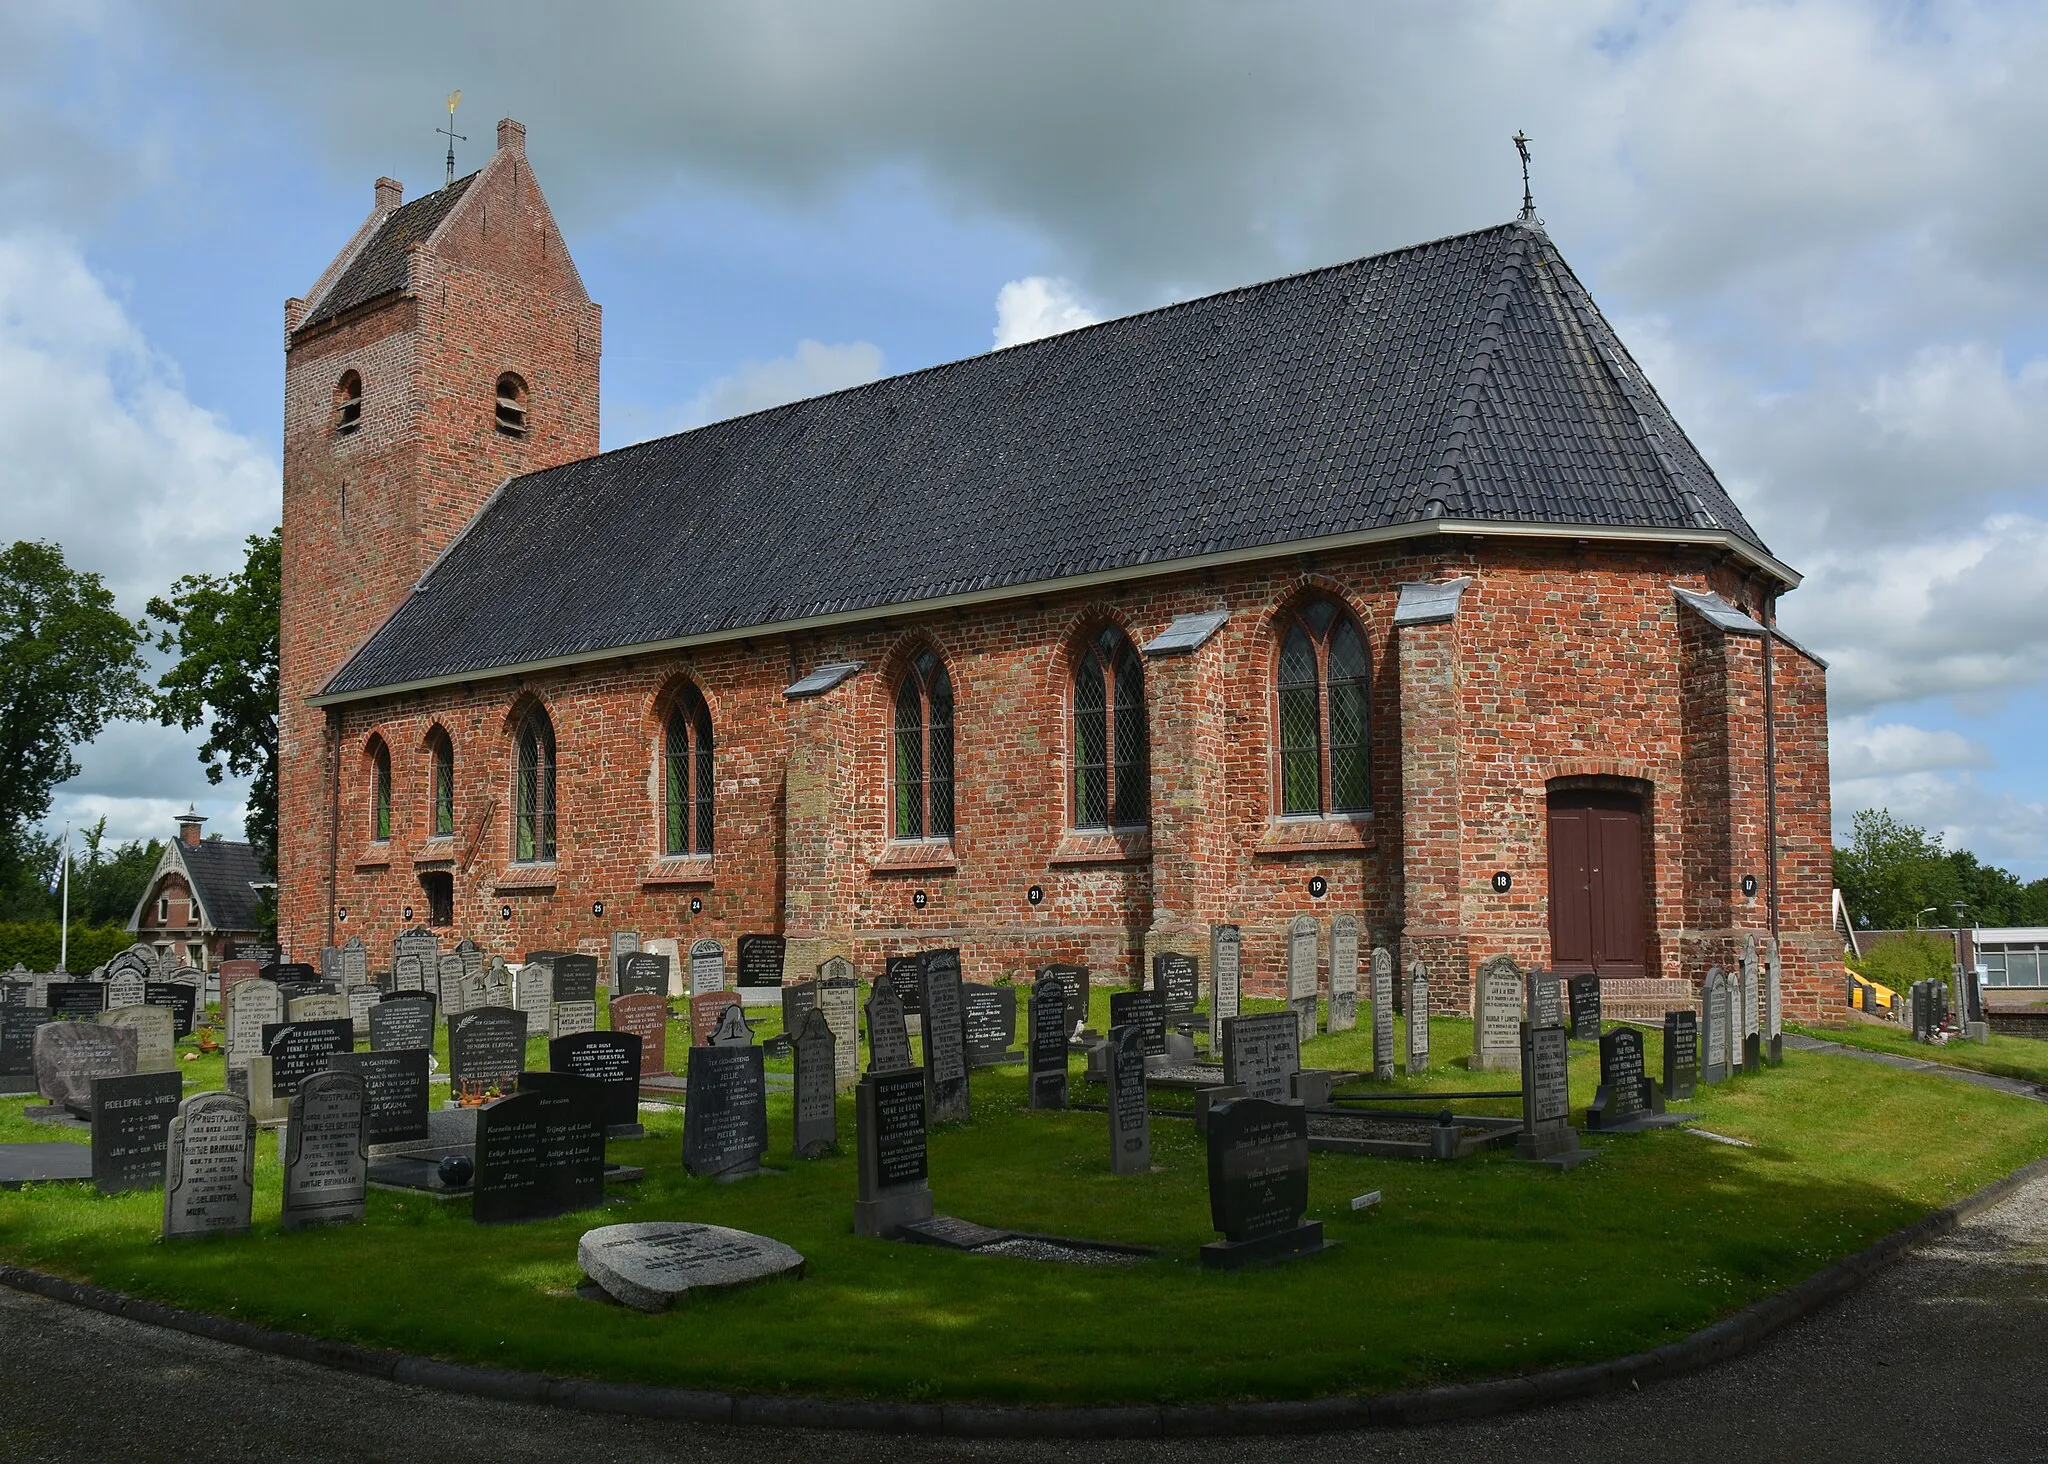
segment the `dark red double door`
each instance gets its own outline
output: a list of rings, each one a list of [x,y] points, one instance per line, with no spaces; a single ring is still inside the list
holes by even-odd
[[[1551,939],[1554,969],[1561,976],[1592,974],[1620,978],[1641,978],[1646,972],[1646,900],[1642,803],[1631,794],[1564,790],[1550,795],[1548,814]]]

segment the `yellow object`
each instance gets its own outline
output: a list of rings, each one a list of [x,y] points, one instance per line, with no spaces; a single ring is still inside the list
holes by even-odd
[[[1897,1014],[1899,998],[1894,990],[1845,968],[1845,973],[1851,984],[1851,1007],[1868,1013],[1890,1016]]]

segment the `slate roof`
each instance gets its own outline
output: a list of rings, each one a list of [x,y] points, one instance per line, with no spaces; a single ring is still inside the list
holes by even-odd
[[[394,210],[333,285],[312,307],[298,328],[301,333],[381,296],[404,289],[409,283],[408,245],[428,238],[462,198],[477,174],[472,174]]]
[[[206,925],[215,930],[235,932],[257,931],[258,895],[251,882],[271,880],[264,874],[251,844],[220,839],[205,839],[195,845],[177,844],[176,851],[199,894]]]
[[[1515,222],[1207,297],[727,421],[510,480],[322,693],[326,697],[706,636],[1434,520],[1721,533],[1767,552],[1542,231]]]

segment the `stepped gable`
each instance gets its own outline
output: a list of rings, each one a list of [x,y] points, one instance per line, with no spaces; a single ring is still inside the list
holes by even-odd
[[[323,701],[451,677],[866,612],[1408,525],[1497,524],[1605,529],[1714,542],[1773,561],[1542,230],[1512,223],[1222,293],[703,427],[509,480],[323,691]],[[384,281],[398,222],[427,199],[397,211],[314,313]]]

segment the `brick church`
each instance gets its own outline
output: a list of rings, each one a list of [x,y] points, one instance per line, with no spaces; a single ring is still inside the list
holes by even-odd
[[[782,932],[795,969],[843,952],[870,978],[892,952],[956,944],[973,981],[1077,959],[1113,981],[1165,948],[1206,954],[1211,923],[1241,925],[1248,985],[1278,991],[1290,919],[1355,914],[1373,939],[1427,964],[1444,1010],[1466,1010],[1477,963],[1503,951],[1528,964],[1692,990],[1751,933],[1778,933],[1790,1015],[1839,1001],[1839,940],[1832,928],[1825,666],[1774,628],[1778,597],[1799,582],[1743,517],[1539,225],[1519,221],[1245,287],[600,454],[600,320],[526,159],[523,127],[507,120],[483,169],[415,202],[381,179],[370,216],[286,319],[280,933],[297,958],[356,933],[375,949],[418,922],[509,956],[534,948],[599,950],[612,929],[691,939]]]

